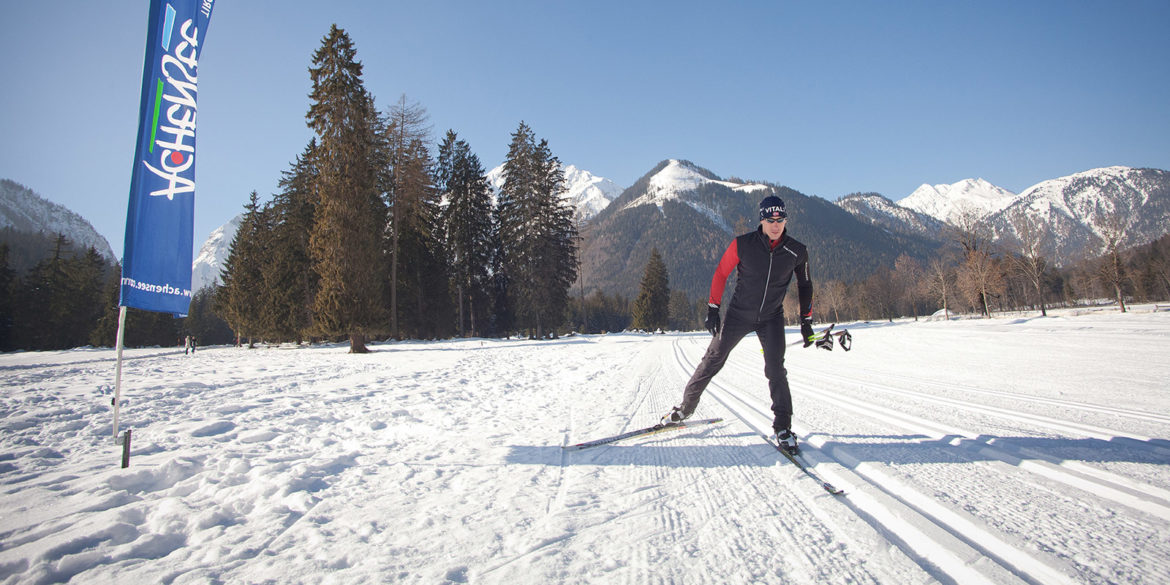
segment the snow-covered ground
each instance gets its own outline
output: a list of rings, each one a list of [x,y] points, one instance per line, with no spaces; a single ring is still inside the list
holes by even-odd
[[[555,341],[473,340],[376,344],[369,355],[348,355],[345,346],[257,349],[207,348],[190,357],[170,348],[127,351],[122,428],[133,428],[133,458],[125,470],[111,436],[114,354],[109,349],[0,355],[0,583],[684,583],[901,584],[912,583],[1168,583],[1170,574],[1170,310],[1141,305],[1127,315],[1108,310],[978,320],[847,324],[855,343],[852,352],[791,348],[787,361],[805,454],[814,472],[847,492],[832,497],[762,440],[769,423],[761,354],[754,339],[745,339],[705,396],[696,417],[723,417],[726,421],[581,451],[565,451],[561,446],[651,424],[675,402],[710,337],[706,334],[578,336]]]

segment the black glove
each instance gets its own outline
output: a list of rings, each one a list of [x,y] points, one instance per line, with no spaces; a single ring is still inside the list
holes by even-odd
[[[804,341],[803,347],[807,348],[815,342],[815,334],[812,325],[812,320],[811,315],[807,317],[802,317],[801,322],[801,335]]]
[[[714,336],[718,336],[721,327],[720,310],[719,306],[709,303],[708,313],[705,321],[705,325],[708,331]]]

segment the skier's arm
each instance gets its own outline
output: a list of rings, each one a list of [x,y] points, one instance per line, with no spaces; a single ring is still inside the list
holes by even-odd
[[[796,267],[795,272],[797,280],[797,286],[799,298],[799,307],[801,319],[811,318],[812,312],[812,306],[813,286],[810,273],[809,264],[806,251],[803,260]]]
[[[709,293],[709,305],[719,306],[720,305],[727,280],[732,272],[739,263],[736,239],[733,239],[726,250],[717,266],[714,274],[712,280]]]

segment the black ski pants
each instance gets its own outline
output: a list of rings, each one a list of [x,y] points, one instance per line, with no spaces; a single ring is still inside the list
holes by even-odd
[[[702,394],[712,379],[723,367],[731,352],[746,335],[754,331],[759,339],[762,347],[765,361],[765,374],[768,381],[774,416],[773,428],[777,431],[790,428],[793,409],[784,361],[785,350],[783,317],[778,317],[761,322],[748,322],[730,318],[724,323],[719,335],[713,338],[704,356],[686,386],[681,407],[684,415],[691,416],[697,407]]]

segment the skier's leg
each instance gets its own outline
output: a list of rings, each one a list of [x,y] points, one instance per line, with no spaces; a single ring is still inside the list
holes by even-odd
[[[765,374],[768,380],[774,418],[773,426],[774,430],[779,431],[790,428],[793,411],[791,396],[784,363],[786,345],[784,341],[784,325],[782,317],[761,324],[757,332],[763,350],[765,361]]]
[[[720,335],[712,339],[703,358],[685,387],[681,410],[685,416],[690,416],[697,408],[701,395],[714,376],[724,365],[731,351],[745,335],[751,331],[751,325],[737,322],[729,318],[723,325]]]

